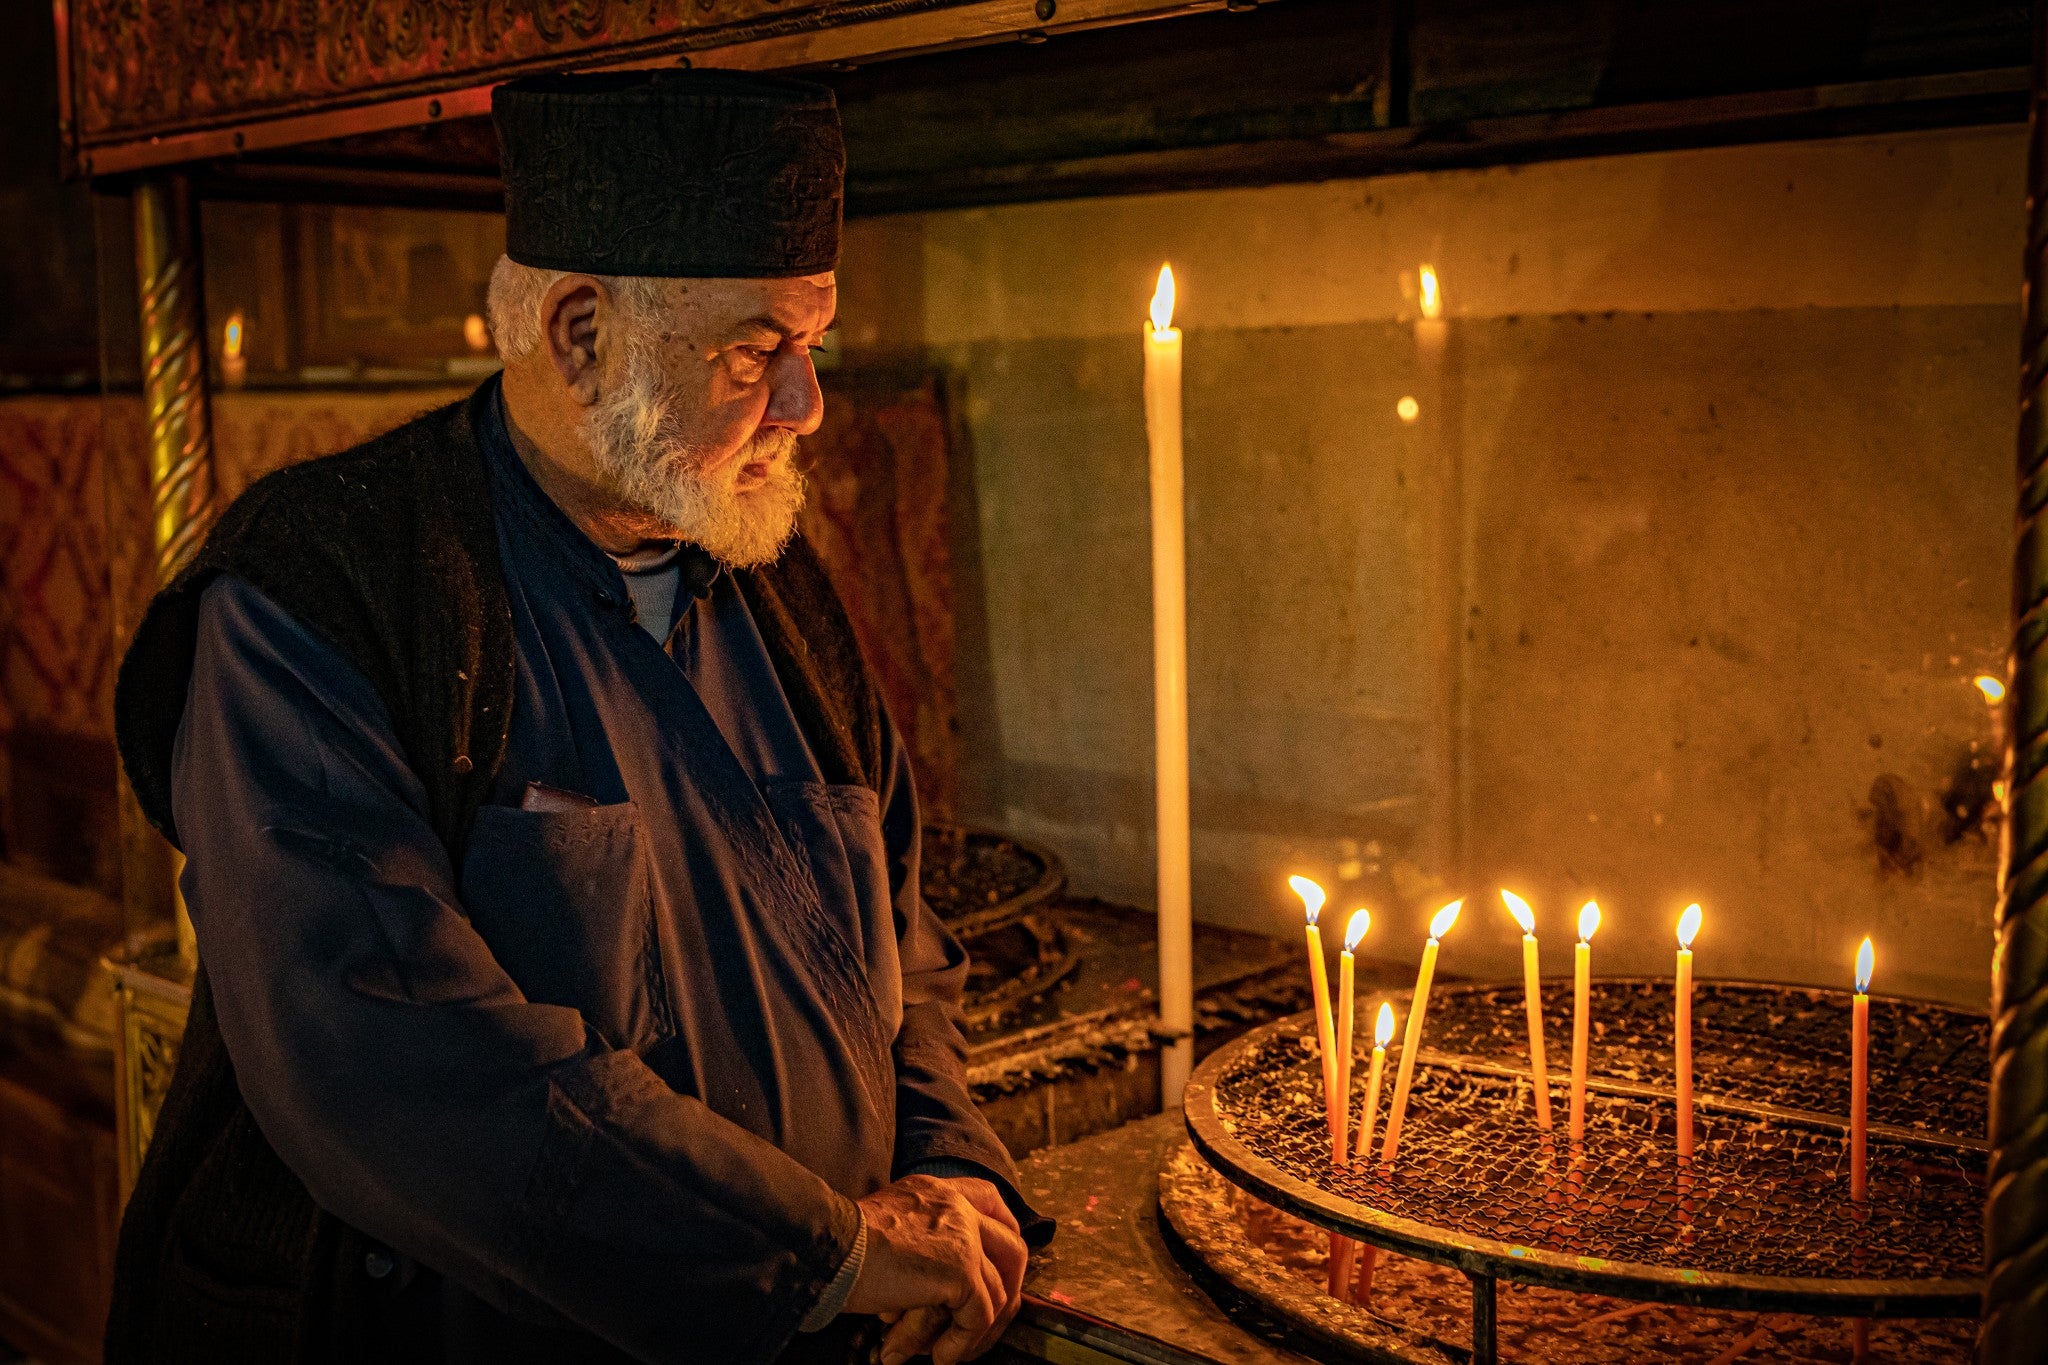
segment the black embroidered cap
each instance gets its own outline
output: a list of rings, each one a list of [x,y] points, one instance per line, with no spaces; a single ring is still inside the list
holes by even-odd
[[[507,223],[506,255],[525,266],[613,275],[754,278],[801,276],[835,269],[838,260],[845,151],[834,93],[813,83],[741,72],[667,70],[533,77],[498,86],[493,95],[493,115],[500,143]]]

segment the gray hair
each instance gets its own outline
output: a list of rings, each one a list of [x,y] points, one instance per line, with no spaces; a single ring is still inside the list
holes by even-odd
[[[490,332],[502,359],[508,362],[524,357],[538,347],[542,333],[541,307],[548,290],[568,272],[525,266],[501,254],[490,276],[486,308]],[[638,334],[670,299],[670,281],[654,277],[594,275],[608,289],[630,333]]]

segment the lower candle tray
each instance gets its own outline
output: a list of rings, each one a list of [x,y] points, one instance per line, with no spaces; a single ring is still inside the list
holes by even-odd
[[[1576,1158],[1562,1151],[1565,1087],[1553,1085],[1559,1147],[1542,1141],[1523,1054],[1422,1051],[1394,1170],[1331,1162],[1311,1019],[1303,1014],[1250,1033],[1206,1060],[1187,1088],[1188,1130],[1207,1161],[1228,1180],[1285,1211],[1362,1241],[1498,1280],[1707,1307],[1887,1317],[1973,1315],[1979,1298],[1984,1170],[1982,1145],[1955,1129],[1971,1122],[1967,1095],[1982,1096],[1977,1071],[1932,1081],[1914,1069],[1916,1035],[1967,1036],[1982,1018],[1908,1002],[1880,1001],[1873,1023],[1872,1110],[1867,1203],[1849,1201],[1846,1121],[1814,1108],[1838,1087],[1822,1071],[1837,1064],[1825,1037],[1841,1021],[1840,1067],[1846,1077],[1848,999],[1804,988],[1718,985],[1701,996],[1696,1160],[1686,1169],[1676,1161],[1668,1043],[1659,1062],[1649,1019],[1669,1019],[1670,985],[1630,981],[1601,981],[1595,991],[1596,1038],[1584,1144]],[[1505,1009],[1504,1025],[1521,1027],[1520,988],[1440,986],[1432,997],[1426,1043],[1492,1037],[1486,1016]],[[1729,1050],[1729,1015],[1776,1023],[1734,1085],[1717,1090],[1711,1060]],[[1931,1095],[1949,1086],[1948,1107],[1921,1114],[1896,1102],[1900,1090]],[[1354,1116],[1364,1088],[1356,1078],[1350,1102]],[[1360,1001],[1366,1018],[1379,1000]]]

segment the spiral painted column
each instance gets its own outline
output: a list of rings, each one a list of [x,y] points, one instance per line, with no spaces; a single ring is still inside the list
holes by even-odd
[[[1992,1148],[1986,1230],[1986,1288],[1978,1346],[1978,1365],[2018,1365],[2039,1360],[2048,1336],[2048,116],[2048,30],[2041,1],[2036,0],[2028,163],[2027,231],[2023,289],[2022,377],[2018,450],[2018,515],[2013,587],[2015,623],[2008,696],[2007,792],[1991,990],[1992,1052],[1989,1137]]]
[[[141,370],[152,499],[151,527],[158,585],[168,582],[196,551],[217,512],[197,210],[187,177],[173,173],[145,178],[135,186],[132,197],[141,336]],[[173,895],[180,956],[191,962],[194,954],[193,931],[181,897]]]

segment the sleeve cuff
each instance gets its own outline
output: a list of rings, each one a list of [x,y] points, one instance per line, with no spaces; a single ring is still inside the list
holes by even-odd
[[[982,1164],[969,1160],[941,1157],[918,1162],[906,1171],[905,1175],[924,1175],[936,1178],[978,1178],[990,1181],[1000,1189],[1003,1183],[995,1174]]]
[[[867,1246],[867,1229],[862,1216],[853,1244],[835,1277],[799,1325],[799,1332],[810,1333],[822,1330],[839,1315],[850,1296],[861,1270]]]

